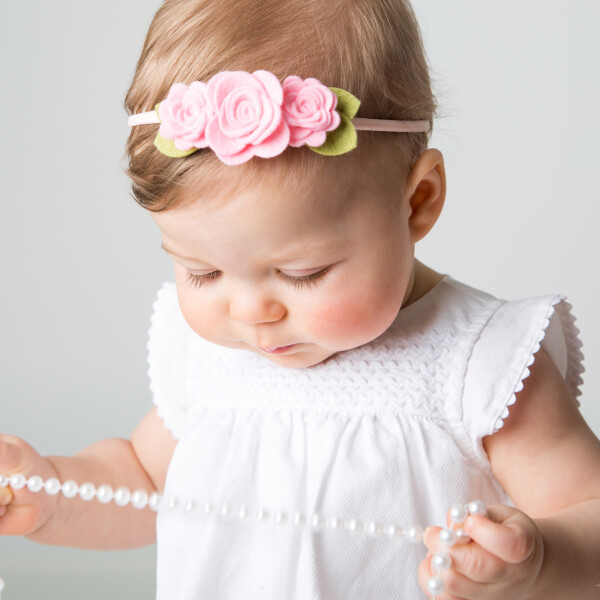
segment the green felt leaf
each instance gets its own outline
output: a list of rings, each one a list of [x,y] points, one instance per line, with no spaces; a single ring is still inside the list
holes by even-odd
[[[338,99],[336,110],[341,114],[346,115],[350,120],[356,115],[361,103],[359,99],[354,96],[351,93],[339,88],[331,87],[330,89],[337,95]]]
[[[309,149],[321,155],[332,156],[340,155],[348,152],[357,147],[357,133],[350,119],[344,113],[340,113],[341,121],[339,127],[333,131],[327,133],[326,141],[321,147],[314,147],[308,146]]]
[[[194,147],[188,150],[183,151],[176,148],[173,140],[166,139],[161,136],[159,131],[154,141],[155,146],[160,152],[169,157],[175,158],[179,158],[187,156],[197,151],[198,149]]]

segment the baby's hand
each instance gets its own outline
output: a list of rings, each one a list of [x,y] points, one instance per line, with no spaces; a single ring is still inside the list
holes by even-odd
[[[42,527],[52,514],[58,502],[58,495],[51,495],[44,493],[34,493],[25,485],[20,489],[16,489],[12,486],[6,487],[0,487],[0,535],[28,535]],[[8,476],[15,474],[23,474],[26,478],[35,475],[41,476],[44,481],[50,478],[56,478],[57,474],[52,464],[25,441],[14,436],[0,434],[0,474]]]
[[[440,573],[445,585],[445,592],[436,596],[436,600],[478,599],[493,600],[517,600],[523,598],[536,580],[542,565],[544,549],[542,535],[535,522],[520,510],[501,505],[488,506],[488,516],[470,515],[465,524],[466,533],[472,538],[469,543],[458,543],[446,550],[452,559],[451,568]],[[425,531],[424,541],[430,552],[419,566],[419,582],[429,599],[433,597],[427,590],[427,582],[433,575],[431,567],[431,556],[445,548],[438,538],[441,527],[430,527]],[[451,521],[448,514],[448,526]]]

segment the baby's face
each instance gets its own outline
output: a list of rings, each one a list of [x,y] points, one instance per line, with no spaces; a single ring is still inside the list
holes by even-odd
[[[315,365],[338,352],[362,345],[376,338],[391,325],[410,292],[414,247],[410,239],[407,207],[401,191],[381,182],[369,181],[369,173],[347,168],[332,180],[306,181],[284,187],[266,179],[260,186],[200,199],[190,196],[175,208],[152,215],[162,232],[163,246],[173,259],[179,302],[187,323],[201,337],[216,344],[255,352],[282,366],[298,368]]]

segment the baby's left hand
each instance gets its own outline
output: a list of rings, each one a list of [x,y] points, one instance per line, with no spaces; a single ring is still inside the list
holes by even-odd
[[[466,532],[471,538],[470,543],[458,543],[446,550],[452,559],[451,568],[440,573],[445,585],[445,592],[436,596],[436,600],[480,599],[491,600],[518,600],[524,597],[536,580],[542,566],[544,550],[542,535],[535,522],[523,512],[511,507],[500,505],[493,505],[487,507],[487,517],[471,514],[464,526]],[[431,560],[433,554],[443,551],[444,547],[438,538],[441,527],[430,527],[425,532],[424,541],[430,552],[420,565],[418,575],[420,584],[429,599],[433,597],[427,590],[427,581],[432,577]],[[451,520],[447,515],[448,526]]]

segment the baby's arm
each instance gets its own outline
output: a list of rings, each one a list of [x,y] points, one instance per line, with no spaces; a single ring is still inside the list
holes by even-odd
[[[498,505],[489,506],[489,519],[479,516],[468,517],[466,532],[474,539],[472,543],[451,547],[452,568],[443,574],[447,592],[453,597],[484,598],[488,600],[503,600],[508,597],[523,600],[600,599],[600,565],[600,443],[577,409],[555,364],[544,350],[539,350],[521,391],[501,429],[483,440],[494,473],[519,510]],[[432,554],[441,550],[437,528],[430,528],[425,534],[425,542]],[[419,577],[424,590],[431,573],[429,557],[420,564]]]
[[[23,472],[27,476],[38,474],[45,478],[53,476],[63,482],[71,479],[79,483],[90,482],[95,485],[108,484],[115,489],[120,486],[125,486],[132,490],[139,489],[162,492],[167,468],[176,443],[156,413],[156,409],[152,409],[134,430],[130,441],[116,438],[103,440],[88,447],[73,457],[40,457],[28,444],[10,436],[1,436],[0,441],[4,441],[0,469],[8,473]],[[26,489],[13,491],[14,497],[4,516],[0,517],[0,534],[17,535],[26,533],[29,539],[45,544],[94,549],[125,549],[147,545],[155,542],[155,513],[148,508],[141,510],[130,507],[118,507],[115,503],[102,504],[95,500],[85,502],[78,498],[68,499],[61,494],[49,498],[42,491],[35,494]],[[32,532],[27,531],[28,522],[35,522],[45,510],[50,512],[50,516],[40,518],[43,524]]]
[[[561,599],[569,597],[581,599],[600,599],[600,590],[597,586],[600,581],[600,442],[588,426],[570,397],[565,384],[553,361],[544,351],[539,350],[530,374],[510,411],[503,428],[493,435],[483,439],[494,473],[518,508],[533,518],[544,538],[544,557],[541,572],[527,598]]]

